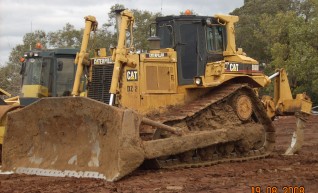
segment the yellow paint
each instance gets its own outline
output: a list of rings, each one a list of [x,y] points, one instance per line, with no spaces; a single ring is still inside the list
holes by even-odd
[[[12,97],[4,100],[6,104],[14,106],[19,106],[20,104],[20,100],[19,96],[14,96],[16,97]]]
[[[226,56],[225,59],[227,61],[236,62],[240,63],[249,64],[258,64],[258,60],[257,62],[255,59],[242,55],[236,54],[238,55]]]
[[[149,53],[154,55],[150,57],[145,54],[140,54],[140,63],[138,54],[127,55],[127,59],[131,61],[136,61],[136,67],[123,66],[121,77],[119,84],[119,95],[117,95],[119,106],[133,109],[141,113],[148,113],[154,111],[163,111],[166,107],[170,105],[183,104],[185,100],[185,92],[181,93],[178,93],[176,62],[176,52],[171,49],[164,49],[160,50],[154,50]],[[133,71],[134,72],[133,79],[131,76]]]
[[[97,22],[95,17],[93,16],[87,16],[83,19],[85,19],[85,27],[83,36],[82,41],[80,52],[78,53],[77,54],[74,62],[77,66],[77,68],[74,81],[72,93],[70,93],[74,96],[78,96],[80,93],[80,89],[81,79],[83,72],[84,67],[85,65],[89,65],[88,54],[86,52],[91,31],[96,31],[97,29],[98,22]]]
[[[226,49],[223,53],[224,56],[233,55],[235,55],[237,51],[236,52],[235,34],[234,24],[239,21],[239,20],[238,16],[229,15],[225,15],[217,14],[219,15],[215,15],[215,17],[221,25],[225,25],[226,26],[227,36],[227,45]]]
[[[283,69],[279,69],[275,70],[280,73],[279,74],[275,79],[274,84],[274,100],[270,97],[266,97],[266,100],[262,100],[264,104],[270,103],[268,102],[275,104],[270,106],[271,110],[267,109],[270,107],[267,105],[265,105],[266,111],[272,111],[272,106],[275,106],[274,111],[275,109],[275,114],[281,115],[290,114],[297,112],[301,112],[305,113],[310,114],[312,106],[312,103],[310,99],[305,93],[301,94],[297,94],[296,98],[294,99],[293,99],[290,88],[286,71]],[[272,114],[267,113],[270,115]]]
[[[259,72],[250,74],[236,73],[225,72],[225,60],[207,64],[205,75],[201,77],[204,85],[199,86],[194,84],[183,86],[178,86],[177,67],[177,53],[172,49],[162,49],[160,50],[153,50],[148,54],[140,54],[140,63],[138,60],[139,55],[135,54],[127,55],[127,59],[132,61],[137,61],[135,67],[130,67],[124,64],[120,77],[117,98],[117,102],[120,107],[130,108],[144,114],[156,111],[157,112],[162,112],[169,106],[184,104],[192,101],[203,95],[213,88],[235,78],[244,78],[246,83],[248,83],[256,87],[263,87],[267,85],[269,79],[264,74]],[[255,60],[245,56],[230,56],[227,61],[231,58],[236,62],[240,62],[246,64],[254,64]],[[132,78],[130,77],[133,72],[137,74]]]
[[[0,126],[0,144],[3,144],[3,140],[4,136],[5,128],[4,126]]]
[[[22,91],[23,97],[32,97],[37,98],[44,97],[48,97],[49,93],[48,95],[48,88],[40,85],[23,85],[22,87]]]
[[[267,77],[263,74],[259,73],[251,76],[252,75],[243,74],[225,73],[221,74],[223,75],[217,76],[213,76],[211,75],[207,76],[203,76],[201,77],[203,82],[203,87],[213,87],[218,86],[232,79],[237,78],[246,78],[246,83],[250,83],[251,85],[255,85],[255,87],[264,87],[267,85],[268,81]]]
[[[81,92],[80,95],[82,97],[87,97],[87,92]]]
[[[5,95],[9,97],[11,97],[11,94],[4,90],[0,88],[0,95]]]
[[[283,103],[281,102],[287,100],[291,100],[293,99],[290,88],[286,71],[283,69],[279,69],[278,71],[280,72],[279,76],[275,79],[274,96],[274,100],[275,104]]]
[[[268,116],[269,117],[272,119],[274,116],[275,118],[276,113],[276,110],[275,105],[273,101],[272,97],[265,95],[263,95],[261,100],[263,104],[265,109]]]
[[[234,24],[239,20],[237,16],[225,15],[216,15],[215,17],[219,24],[225,26],[227,34],[226,50],[223,53],[223,59],[215,62],[207,63],[203,76],[193,78],[201,78],[202,84],[196,85],[193,79],[192,85],[180,86],[178,84],[177,53],[171,48],[152,50],[146,54],[141,54],[131,53],[129,48],[126,47],[126,31],[130,30],[130,34],[132,39],[132,27],[134,22],[134,18],[131,11],[126,10],[121,13],[121,20],[117,47],[111,51],[112,59],[114,63],[110,93],[116,95],[116,102],[120,107],[132,109],[144,114],[154,112],[160,112],[164,111],[170,106],[188,103],[207,93],[214,87],[220,86],[228,82],[242,84],[247,84],[254,88],[266,87],[270,81],[267,76],[257,70],[253,70],[254,65],[258,65],[258,62],[252,58],[246,56],[242,49],[236,49]],[[281,75],[278,82],[276,81],[274,103],[269,100],[267,106],[273,108],[268,111],[272,117],[277,107],[281,108],[283,112],[299,109],[307,112],[309,108],[305,99],[299,99],[293,100],[291,94],[285,70],[281,71]],[[238,64],[250,65],[252,71],[247,73],[239,71]],[[235,71],[229,72],[225,70],[227,63],[236,63]],[[92,73],[90,72],[89,80],[91,80]]]

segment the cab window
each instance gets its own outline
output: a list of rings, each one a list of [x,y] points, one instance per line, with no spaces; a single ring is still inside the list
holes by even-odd
[[[74,58],[57,58],[57,75],[56,88],[57,96],[70,96],[72,91],[74,78],[75,71]]]
[[[52,60],[53,59],[47,58],[28,58],[24,64],[23,63],[23,68],[21,71],[23,81],[22,84],[25,85],[40,85],[44,86],[48,88],[50,87],[50,81],[52,77],[50,75],[50,71]]]
[[[207,35],[206,33],[207,39],[207,47],[208,51],[217,52],[223,52],[224,50],[224,42],[225,30],[223,26],[217,26],[217,25],[215,26],[207,27]]]

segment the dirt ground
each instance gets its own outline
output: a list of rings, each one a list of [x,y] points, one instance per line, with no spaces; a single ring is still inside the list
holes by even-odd
[[[277,145],[275,151],[270,157],[260,160],[255,160],[239,163],[228,163],[216,165],[208,167],[174,170],[136,171],[119,182],[111,183],[102,180],[90,179],[64,178],[45,177],[21,175],[0,175],[0,192],[24,192],[28,193],[77,192],[85,193],[98,192],[121,192],[125,193],[140,192],[156,192],[160,193],[171,192],[221,192],[268,193],[313,193],[318,192],[318,116],[311,116],[305,130],[305,142],[303,147],[299,154],[292,156],[285,156],[281,155],[288,146],[295,126],[295,119],[292,117],[282,117],[274,122],[277,128]]]

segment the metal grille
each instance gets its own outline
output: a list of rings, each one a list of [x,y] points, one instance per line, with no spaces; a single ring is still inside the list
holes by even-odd
[[[110,91],[111,82],[113,71],[113,65],[112,65],[106,64],[108,65],[97,65],[93,66],[92,77],[92,81],[89,87],[88,92],[88,97],[105,103],[108,104],[109,102],[110,96],[109,89]]]

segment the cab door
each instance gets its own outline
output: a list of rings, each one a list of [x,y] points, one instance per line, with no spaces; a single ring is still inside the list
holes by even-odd
[[[74,81],[75,73],[75,69],[74,58],[72,57],[58,57],[56,61],[55,80],[55,96],[70,96],[72,91]]]
[[[201,23],[187,22],[181,22],[177,28],[181,31],[179,31],[179,38],[177,35],[177,41],[176,45],[178,56],[178,81],[179,85],[184,85],[193,84],[194,77],[198,76],[203,75],[205,66],[205,60],[204,62],[205,52],[205,45],[203,41],[202,37],[204,37],[203,28]]]
[[[193,83],[193,79],[197,74],[198,70],[197,67],[199,60],[197,51],[198,41],[198,26],[193,24],[185,23],[183,24],[180,24],[180,37],[179,42],[177,42],[178,64],[178,79],[179,85],[184,85]]]

